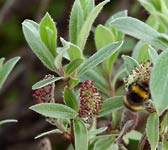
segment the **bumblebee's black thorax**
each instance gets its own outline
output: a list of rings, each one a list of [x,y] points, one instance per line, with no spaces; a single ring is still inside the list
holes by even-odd
[[[129,85],[127,91],[124,101],[125,106],[130,109],[134,111],[136,111],[140,109],[141,109],[142,106],[145,101],[150,98],[149,85],[143,82],[133,82],[133,83]]]

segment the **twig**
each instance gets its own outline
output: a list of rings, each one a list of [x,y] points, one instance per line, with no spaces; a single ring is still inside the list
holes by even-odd
[[[8,14],[10,12],[11,8],[14,4],[16,0],[7,0],[5,4],[3,6],[0,12],[0,25],[2,23],[7,13]]]

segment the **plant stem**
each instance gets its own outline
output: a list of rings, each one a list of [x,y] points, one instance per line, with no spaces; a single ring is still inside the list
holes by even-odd
[[[75,150],[75,145],[74,134],[74,130],[73,125],[74,127],[73,122],[73,120],[71,118],[70,122],[71,132],[71,141],[72,145],[74,148]]]

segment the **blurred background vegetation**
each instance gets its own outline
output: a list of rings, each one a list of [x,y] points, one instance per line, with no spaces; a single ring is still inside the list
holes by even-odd
[[[0,149],[3,150],[48,150],[44,148],[48,144],[44,144],[49,142],[47,138],[36,140],[33,138],[38,134],[44,131],[48,131],[50,129],[55,129],[51,125],[46,122],[44,118],[28,109],[32,105],[36,103],[32,96],[33,91],[31,90],[31,86],[36,82],[44,77],[45,75],[50,73],[40,62],[32,52],[26,43],[22,32],[21,23],[26,19],[31,19],[38,22],[42,17],[47,10],[56,23],[57,28],[59,37],[63,37],[68,40],[68,24],[70,11],[74,0],[0,0],[0,58],[5,56],[6,60],[15,56],[21,56],[21,59],[12,72],[0,92],[0,120],[12,118],[18,120],[18,123],[13,123],[5,125],[0,127]],[[95,26],[98,24],[103,24],[111,16],[118,11],[127,9],[129,16],[132,16],[144,21],[147,18],[148,14],[141,6],[138,1],[132,0],[111,0],[111,2],[106,5],[94,24]],[[65,150],[69,144],[62,136],[58,135],[50,135],[49,138],[52,144],[53,150]],[[87,42],[87,46],[85,52],[87,54],[91,54],[95,49],[93,37],[93,33],[91,33],[89,38]],[[56,89],[56,99],[61,101],[61,84],[57,82]],[[134,39],[131,39],[131,42],[128,43],[128,50],[131,51],[135,44]],[[103,0],[95,0],[96,4]],[[60,47],[60,43],[58,40],[58,44]]]

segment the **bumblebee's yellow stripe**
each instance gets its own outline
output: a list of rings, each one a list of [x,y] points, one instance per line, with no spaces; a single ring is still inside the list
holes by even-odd
[[[139,86],[133,86],[132,89],[132,91],[136,93],[138,95],[144,99],[147,99],[149,96],[147,92],[142,90],[142,89],[139,88]]]
[[[133,109],[131,110],[137,111],[143,108],[141,107],[143,106],[139,106],[131,105],[128,101],[125,95],[124,97],[124,103],[127,107],[128,105],[128,108]]]

